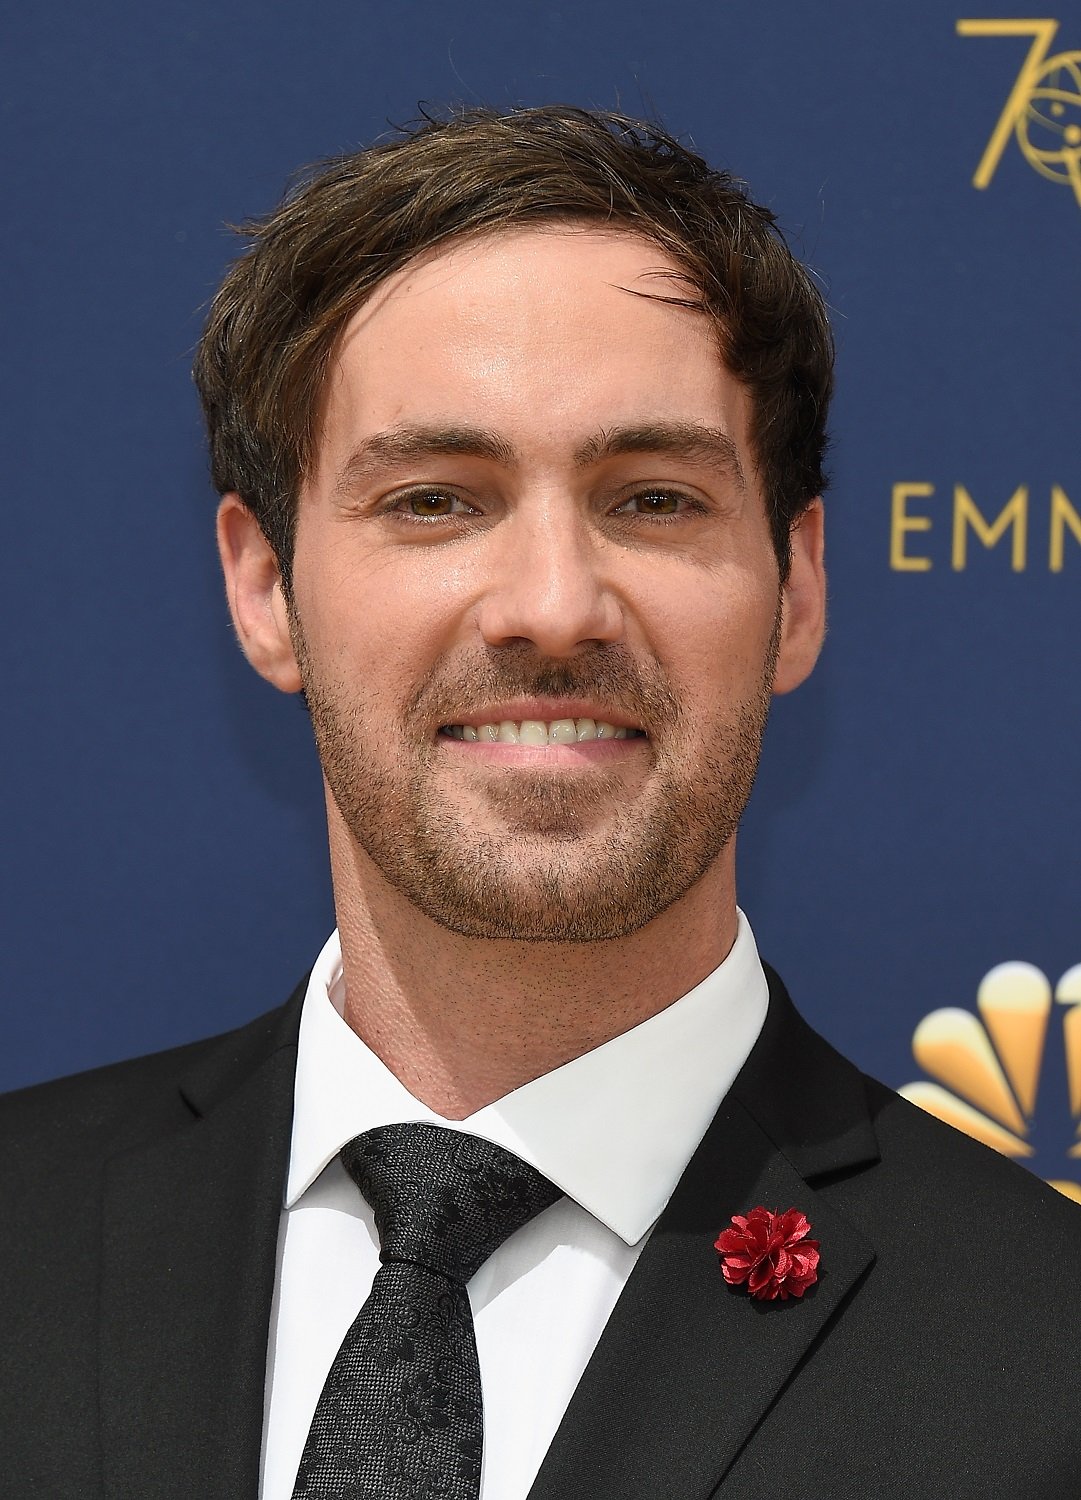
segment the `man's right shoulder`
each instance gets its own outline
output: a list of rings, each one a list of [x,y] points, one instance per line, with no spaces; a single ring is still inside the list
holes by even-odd
[[[295,1037],[295,1019],[303,989],[302,985],[288,1002],[233,1030],[164,1050],[26,1087],[0,1096],[0,1175],[42,1172],[53,1162],[70,1167],[73,1156],[85,1161],[110,1155],[147,1137],[185,1126],[198,1113],[185,1082],[256,1066],[260,1058]]]

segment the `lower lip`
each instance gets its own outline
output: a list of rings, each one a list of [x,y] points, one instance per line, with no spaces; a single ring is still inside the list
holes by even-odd
[[[591,740],[568,744],[550,744],[542,746],[491,741],[462,741],[441,734],[436,742],[442,749],[474,763],[514,766],[580,767],[596,763],[620,762],[641,752],[650,742],[643,736],[621,739]]]

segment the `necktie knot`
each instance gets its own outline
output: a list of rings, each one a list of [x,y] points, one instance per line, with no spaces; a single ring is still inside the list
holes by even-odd
[[[508,1236],[559,1197],[558,1190],[535,1170],[499,1146],[439,1126],[407,1123],[373,1130],[348,1143],[340,1153],[344,1166],[375,1212],[382,1263],[368,1297],[346,1335],[326,1379],[312,1422],[294,1489],[296,1500],[478,1500],[484,1432],[481,1380],[467,1281]]]
[[[559,1190],[539,1172],[498,1145],[463,1133],[428,1124],[402,1124],[377,1128],[349,1142],[340,1153],[343,1165],[373,1209],[380,1240],[380,1259],[385,1263],[398,1261],[423,1266],[463,1285],[510,1235],[559,1198]]]

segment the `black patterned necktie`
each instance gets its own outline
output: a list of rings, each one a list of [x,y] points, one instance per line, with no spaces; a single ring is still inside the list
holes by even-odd
[[[351,1141],[341,1152],[342,1163],[374,1210],[380,1241],[380,1265],[368,1298],[347,1333],[327,1377],[311,1425],[292,1495],[300,1500],[478,1500],[483,1436],[480,1372],[466,1283],[503,1241],[561,1195],[545,1177],[504,1149],[472,1136],[433,1125],[415,1124],[377,1128]]]

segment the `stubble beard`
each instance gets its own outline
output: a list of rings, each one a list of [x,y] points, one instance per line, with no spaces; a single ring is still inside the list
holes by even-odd
[[[324,774],[349,835],[390,884],[424,915],[452,932],[471,938],[543,943],[593,943],[634,934],[682,897],[710,868],[734,835],[753,786],[770,702],[781,625],[778,612],[757,689],[709,720],[704,744],[692,745],[681,731],[688,719],[657,665],[636,663],[622,647],[604,646],[567,662],[545,662],[525,645],[500,647],[481,660],[444,668],[420,687],[407,707],[398,769],[371,752],[378,735],[397,737],[400,727],[376,723],[347,684],[322,682],[294,619],[294,643]],[[647,752],[654,758],[642,797],[619,800],[626,781],[619,770],[578,777],[494,767],[483,789],[488,806],[502,821],[497,834],[481,828],[440,787],[434,764],[441,751],[432,738],[432,724],[451,722],[462,705],[527,696],[576,696],[618,705],[651,733]]]

